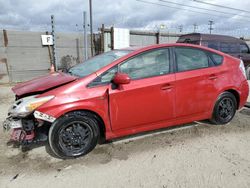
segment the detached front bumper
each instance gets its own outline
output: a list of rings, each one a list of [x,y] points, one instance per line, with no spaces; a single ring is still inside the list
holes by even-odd
[[[47,140],[48,131],[50,126],[50,124],[54,122],[56,118],[50,116],[46,114],[37,111],[32,114],[26,117],[15,117],[9,116],[3,123],[3,128],[5,132],[10,131],[10,140],[13,141],[18,142],[23,145],[27,145],[28,144],[42,142]]]
[[[34,109],[38,108],[40,106],[53,98],[55,96],[37,97],[36,99],[36,95],[32,95],[34,96],[30,96],[23,98],[22,98],[14,102],[11,106],[8,112],[8,117],[3,123],[3,127],[4,131],[8,131],[11,130],[11,140],[17,141],[23,143],[30,143],[35,141],[36,140],[44,140],[44,135],[43,138],[39,137],[40,132],[46,133],[45,136],[47,136],[47,132],[48,126],[45,126],[44,130],[43,131],[44,124],[48,125],[54,122],[56,118],[53,117],[44,113],[38,111],[34,111]]]
[[[3,123],[3,127],[4,131],[8,131],[12,129],[17,129],[22,128],[22,123],[21,119],[17,119],[17,118],[15,119],[11,117],[8,117]]]
[[[33,119],[26,119],[15,117],[8,117],[3,123],[3,128],[5,132],[10,131],[10,140],[13,141],[19,142],[21,143],[28,142],[34,139],[35,135],[34,133],[35,123]]]
[[[3,127],[4,131],[8,131],[12,129],[15,129],[22,128],[29,131],[33,128],[30,127],[34,127],[35,121],[35,119],[42,121],[46,121],[47,122],[52,123],[57,119],[53,117],[38,111],[35,111],[34,113],[34,117],[32,116],[33,117],[29,119],[25,118],[11,117],[11,116],[7,118],[6,119],[3,123]]]

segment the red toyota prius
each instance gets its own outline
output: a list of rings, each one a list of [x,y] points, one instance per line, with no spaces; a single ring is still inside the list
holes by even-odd
[[[249,90],[243,63],[241,60],[215,50],[199,46],[186,44],[160,44],[137,49],[130,48],[122,50],[116,50],[101,54],[71,68],[66,73],[60,72],[51,74],[16,85],[12,90],[16,95],[16,100],[9,110],[7,118],[3,125],[6,130],[12,129],[11,139],[26,144],[48,140],[52,150],[59,158],[71,158],[84,155],[93,150],[100,140],[108,140],[137,133],[181,124],[199,120],[209,119],[216,124],[228,124],[234,116],[237,109],[243,107],[247,99]]]

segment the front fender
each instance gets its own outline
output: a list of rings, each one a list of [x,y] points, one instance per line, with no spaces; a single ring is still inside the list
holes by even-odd
[[[74,111],[84,110],[92,112],[100,116],[104,123],[106,131],[111,131],[111,128],[109,116],[108,94],[106,91],[102,93],[100,89],[99,92],[85,94],[84,97],[78,97],[83,94],[79,95],[76,94],[72,95],[65,95],[57,96],[53,99],[47,103],[39,107],[36,111],[46,114],[53,117],[57,119],[67,113]]]

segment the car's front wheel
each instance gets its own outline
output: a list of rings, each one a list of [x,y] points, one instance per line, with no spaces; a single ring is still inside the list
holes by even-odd
[[[228,92],[223,92],[218,98],[214,107],[211,121],[216,124],[226,124],[230,122],[233,118],[235,114],[237,107],[237,102],[235,97],[232,93]]]
[[[76,111],[78,112],[72,112],[63,116],[54,122],[51,126],[49,132],[49,143],[52,151],[60,158],[73,158],[81,156],[86,154],[92,150],[97,144],[99,137],[100,133],[97,120],[95,118],[91,113],[86,112],[82,112]]]

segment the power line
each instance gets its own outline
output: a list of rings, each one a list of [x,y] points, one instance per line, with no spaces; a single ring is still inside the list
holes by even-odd
[[[214,12],[217,11],[215,12],[224,14],[231,15],[237,16],[235,15],[242,17],[246,18],[246,17],[250,18],[250,17],[246,16],[239,15],[235,13],[232,13],[221,11],[210,9],[199,7],[188,5],[183,4],[169,1],[165,0],[158,0],[165,3],[167,3],[176,5],[192,8],[202,10],[210,11]]]
[[[180,10],[186,10],[190,12],[197,13],[201,14],[208,15],[221,18],[222,17],[226,18],[237,19],[238,21],[245,22],[249,22],[250,20],[244,19],[240,19],[228,16],[222,15],[218,15],[205,12],[204,12],[193,10],[188,9],[179,7],[173,7],[165,4],[161,4],[153,2],[142,0],[137,0],[135,1],[142,2],[147,4],[151,4],[161,6],[170,8]]]
[[[243,12],[250,13],[250,11],[248,11],[244,10],[231,7],[229,7],[221,5],[210,3],[198,0],[190,0],[195,2],[198,3],[205,4],[213,6],[222,8],[227,9],[239,11]]]

